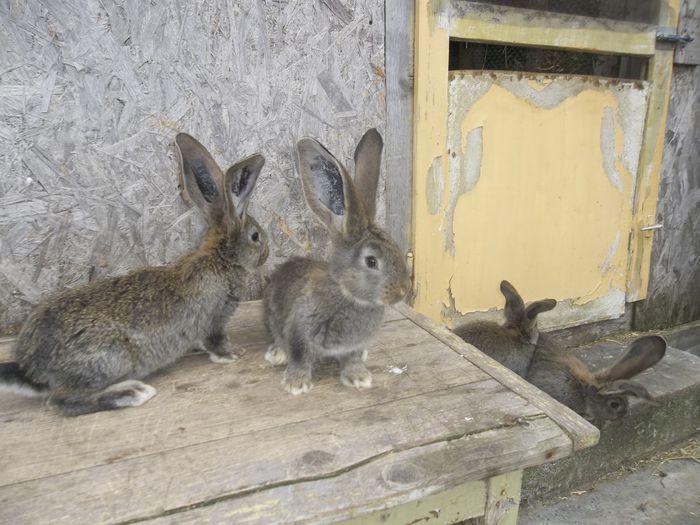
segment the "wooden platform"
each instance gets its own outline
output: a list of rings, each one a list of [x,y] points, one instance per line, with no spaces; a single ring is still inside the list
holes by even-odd
[[[367,359],[374,378],[374,388],[360,392],[340,385],[337,366],[330,364],[315,372],[315,387],[308,395],[292,397],[280,385],[283,368],[274,368],[262,359],[269,339],[262,325],[260,303],[243,304],[231,325],[232,339],[248,349],[236,364],[216,365],[203,355],[188,356],[147,381],[158,389],[158,395],[142,407],[66,419],[35,400],[0,395],[0,523],[56,523],[81,524],[137,522],[168,523],[325,523],[352,520],[358,523],[405,522],[424,517],[420,523],[445,523],[486,515],[485,522],[513,522],[517,513],[521,469],[563,457],[598,440],[597,429],[448,332],[403,305],[389,311]],[[11,359],[7,341],[0,350],[0,360]]]

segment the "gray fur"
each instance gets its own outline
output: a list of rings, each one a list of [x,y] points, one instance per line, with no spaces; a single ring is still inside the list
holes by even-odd
[[[521,297],[515,289],[509,282],[505,280],[501,282],[500,288],[506,300],[504,311],[505,321],[503,325],[492,322],[482,321],[464,324],[453,329],[454,333],[492,358],[522,377],[526,376],[535,348],[535,344],[540,336],[537,326],[537,314],[550,310],[556,305],[556,301],[552,299],[547,299],[531,303],[526,307]]]
[[[381,138],[375,130],[368,130],[355,151],[356,174],[354,181],[339,161],[314,139],[301,139],[298,144],[299,171],[307,204],[331,233],[333,252],[328,262],[301,257],[292,259],[278,267],[272,275],[263,297],[266,325],[275,341],[265,358],[274,364],[288,363],[283,384],[291,394],[306,393],[311,387],[313,363],[320,358],[336,358],[341,366],[341,379],[344,384],[358,388],[371,387],[371,375],[364,365],[365,347],[381,323],[385,306],[401,301],[410,288],[410,277],[403,257],[396,244],[385,231],[374,224],[374,202],[382,150]],[[368,266],[370,260],[376,261],[376,269]],[[361,180],[362,193],[356,185],[359,176]]]
[[[232,184],[229,175],[224,176],[205,148],[189,135],[179,134],[176,139],[182,167],[181,191],[209,216],[208,230],[198,249],[184,256],[172,265],[139,269],[126,275],[99,281],[54,295],[30,313],[20,333],[14,350],[17,364],[28,386],[48,389],[51,402],[68,415],[73,415],[142,404],[155,394],[155,389],[137,380],[173,362],[192,349],[202,349],[222,360],[233,356],[232,346],[224,332],[224,326],[237,307],[240,295],[257,269],[267,258],[268,251],[265,233],[251,216],[237,214],[233,206],[233,198],[221,193]],[[248,169],[247,187],[238,189],[249,195],[264,161],[261,155],[254,155],[236,164],[229,172],[241,173]],[[238,198],[239,207],[245,207],[246,202]]]
[[[629,406],[628,397],[633,396],[645,399],[651,399],[650,395],[642,385],[624,379],[631,377],[656,364],[665,355],[666,343],[660,336],[646,336],[636,339],[613,365],[601,371],[594,373],[581,361],[561,347],[555,340],[546,334],[542,334],[536,348],[526,379],[555,399],[591,421],[599,427],[606,422],[626,416]]]

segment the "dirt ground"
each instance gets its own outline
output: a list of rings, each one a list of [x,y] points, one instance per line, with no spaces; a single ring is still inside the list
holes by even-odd
[[[586,489],[572,492],[569,496],[546,504],[521,508],[519,524],[524,525],[632,525],[700,525],[700,433],[694,437],[649,458],[636,462],[600,479]]]

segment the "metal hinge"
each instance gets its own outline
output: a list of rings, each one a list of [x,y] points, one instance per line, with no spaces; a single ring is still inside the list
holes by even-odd
[[[656,41],[675,44],[679,43],[684,45],[694,40],[693,37],[686,33],[680,34],[673,28],[658,28],[656,34]]]

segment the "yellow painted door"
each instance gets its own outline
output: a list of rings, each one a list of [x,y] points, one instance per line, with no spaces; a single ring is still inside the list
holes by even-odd
[[[648,118],[650,99],[658,102],[665,77],[656,82],[611,80],[594,77],[472,71],[447,72],[447,44],[456,31],[463,38],[476,31],[484,20],[472,12],[470,20],[450,18],[449,6],[436,10],[431,2],[418,2],[416,17],[416,79],[413,232],[415,294],[414,307],[440,323],[453,324],[468,317],[492,317],[504,304],[498,285],[503,278],[512,282],[527,301],[551,296],[560,302],[556,309],[542,318],[545,327],[563,327],[621,316],[630,295],[630,269],[638,271],[630,241],[636,236],[651,245],[641,230],[650,221],[638,211],[640,171],[656,170],[649,154],[640,169],[640,156],[651,136]],[[525,19],[509,18],[522,26],[493,38],[520,38],[531,44],[549,45],[563,40],[556,34],[534,31]],[[615,35],[596,31],[577,33],[563,29],[569,48],[615,46]],[[641,33],[618,45],[640,54],[654,54],[653,34]],[[643,176],[641,185],[646,193],[659,180]]]

